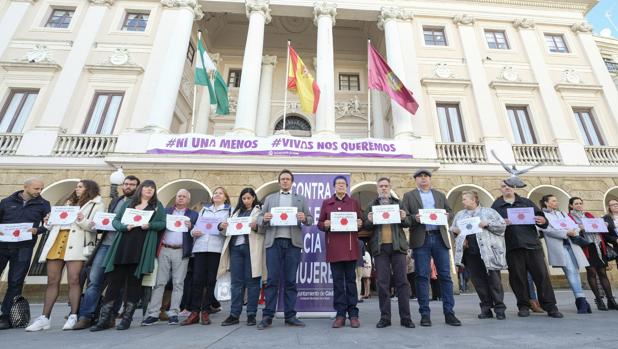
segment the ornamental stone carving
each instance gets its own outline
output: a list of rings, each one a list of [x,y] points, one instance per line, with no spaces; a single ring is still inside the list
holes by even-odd
[[[271,65],[275,66],[277,62],[277,56],[264,55],[262,61],[262,65]]]
[[[204,14],[198,0],[161,0],[160,2],[164,7],[177,8],[187,7],[193,11],[194,15],[194,20],[199,20],[203,18]]]
[[[89,0],[90,3],[96,5],[103,5],[112,6],[115,0]]]
[[[130,55],[127,49],[125,48],[116,48],[113,53],[112,53],[108,59],[109,64],[117,66],[128,65],[134,64],[131,61]]]
[[[26,54],[20,61],[26,61],[30,63],[55,63],[52,57],[50,50],[44,45],[36,44],[33,49]]]
[[[576,23],[571,26],[571,30],[576,33],[591,33],[593,29],[593,27],[589,24],[586,22],[579,22],[581,23]]]
[[[332,23],[334,26],[336,22],[337,8],[336,3],[332,3],[324,1],[322,2],[314,2],[314,23],[317,27],[318,23],[318,19],[323,16],[327,16],[331,17]]]
[[[518,73],[516,72],[512,66],[504,66],[502,70],[499,77],[500,79],[511,82],[519,81],[521,80]]]
[[[524,29],[533,29],[535,28],[535,24],[534,20],[526,18],[523,18],[519,19],[515,19],[513,22],[513,26],[517,29],[519,30]]]
[[[444,62],[441,62],[436,64],[433,71],[433,75],[440,78],[446,79],[450,78],[454,78],[454,75],[451,70],[448,66],[448,64]]]
[[[251,16],[252,13],[256,12],[260,13],[264,16],[266,24],[270,23],[272,19],[271,14],[271,10],[269,6],[269,0],[246,0],[245,5],[247,19]]]
[[[378,17],[378,21],[377,25],[380,30],[383,30],[385,23],[390,20],[409,21],[413,20],[414,16],[411,10],[405,9],[398,7],[382,7],[380,14]]]
[[[582,83],[582,80],[580,75],[573,69],[567,69],[562,72],[562,80],[571,84],[578,84]]]
[[[357,95],[355,95],[346,102],[339,102],[335,104],[335,108],[338,114],[342,116],[355,115],[361,115],[361,105],[359,99]]]
[[[459,26],[460,25],[473,25],[475,21],[475,18],[472,17],[467,14],[460,14],[453,17],[453,23]]]

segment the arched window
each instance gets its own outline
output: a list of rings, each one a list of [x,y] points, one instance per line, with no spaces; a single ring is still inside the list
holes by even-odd
[[[307,120],[302,117],[298,115],[291,114],[286,117],[286,129],[292,136],[305,137],[311,137],[311,125]],[[277,123],[275,127],[275,133],[278,131],[283,129],[283,117]]]

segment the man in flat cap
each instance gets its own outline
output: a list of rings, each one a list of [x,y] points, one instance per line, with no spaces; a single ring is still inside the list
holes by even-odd
[[[503,181],[500,186],[502,196],[497,198],[491,206],[505,219],[507,226],[505,233],[506,253],[509,275],[509,283],[516,297],[519,317],[528,317],[530,313],[530,301],[528,287],[527,274],[531,274],[537,289],[538,299],[543,309],[553,318],[563,318],[556,305],[556,300],[545,261],[545,257],[536,227],[545,228],[549,225],[543,213],[532,201],[515,193],[515,189],[525,187],[524,183],[516,177],[512,177]],[[533,207],[535,224],[513,224],[508,218],[508,208],[524,208]]]
[[[453,211],[448,204],[445,194],[431,188],[431,171],[424,169],[419,169],[414,175],[417,188],[405,194],[402,201],[403,208],[407,214],[406,220],[410,229],[410,248],[412,248],[417,276],[417,295],[421,317],[421,326],[431,326],[429,302],[429,286],[431,271],[431,261],[432,257],[436,267],[440,284],[444,315],[446,323],[453,326],[460,326],[461,322],[455,317],[454,308],[453,283],[451,279],[449,248],[450,250],[450,242],[446,226],[440,225],[421,224],[420,219],[419,209],[444,209],[449,216]]]

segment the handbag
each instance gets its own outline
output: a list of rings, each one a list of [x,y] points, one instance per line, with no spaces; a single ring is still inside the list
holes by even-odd
[[[588,247],[592,243],[588,241],[584,238],[583,237],[578,235],[578,236],[573,237],[569,237],[569,238],[573,244],[575,244],[583,248],[586,247]]]
[[[618,254],[614,248],[611,248],[607,247],[607,256],[606,256],[608,261],[616,260],[618,258]]]
[[[12,328],[24,328],[28,326],[31,317],[30,312],[30,307],[28,301],[22,295],[18,295],[13,298],[12,303],[9,314],[9,322]]]
[[[217,279],[214,292],[215,298],[219,301],[227,301],[231,300],[231,276],[230,272],[226,272],[226,273]]]

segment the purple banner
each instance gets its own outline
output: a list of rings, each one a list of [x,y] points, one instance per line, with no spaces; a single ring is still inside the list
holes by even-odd
[[[303,247],[301,253],[301,260],[296,278],[298,295],[296,306],[296,310],[301,313],[322,312],[334,312],[333,303],[333,288],[332,277],[329,265],[326,261],[326,246],[325,233],[318,229],[317,224],[320,213],[322,202],[334,195],[333,179],[339,175],[343,175],[350,181],[349,174],[339,174],[335,173],[327,174],[294,174],[293,192],[306,197],[310,211],[314,218],[314,223],[311,227],[303,226]],[[283,280],[281,280],[280,297],[278,303],[278,311],[283,311]]]

